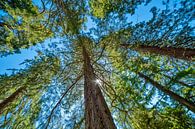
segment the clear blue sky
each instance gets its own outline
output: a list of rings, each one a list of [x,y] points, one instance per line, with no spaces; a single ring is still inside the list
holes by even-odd
[[[15,54],[11,55],[1,58],[0,59],[0,74],[9,73],[11,73],[11,71],[6,70],[8,69],[17,68],[15,69],[23,68],[23,66],[18,64],[22,63],[25,59],[31,59],[38,54],[35,52],[36,48],[37,47],[32,47],[30,48],[25,50],[21,50],[21,54]],[[141,22],[139,21],[149,20],[152,16],[152,14],[148,11],[152,8],[151,7],[155,6],[162,9],[162,8],[166,7],[162,5],[162,0],[152,0],[152,2],[147,5],[149,6],[145,6],[141,5],[137,7],[139,8],[137,10],[136,8],[135,15],[131,16],[128,17],[128,20],[133,22],[134,23]],[[87,24],[88,28],[89,28],[94,25],[93,24],[91,19],[88,19],[88,23]],[[35,4],[40,4],[40,0],[33,0]],[[49,42],[47,41],[44,43],[46,44]]]

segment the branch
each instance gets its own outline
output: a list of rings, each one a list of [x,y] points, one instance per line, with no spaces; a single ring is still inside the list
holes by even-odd
[[[100,61],[100,57],[101,58],[106,47],[105,43],[100,54],[98,57],[93,63],[94,65],[99,59]]]
[[[42,6],[43,4],[43,9],[40,13],[40,14],[44,13],[46,9],[45,4],[43,1],[44,0],[41,0]]]
[[[2,27],[6,26],[10,29],[13,29],[12,26],[9,25],[9,24],[2,22],[0,22],[0,27]]]
[[[82,76],[83,75],[81,75],[77,77],[74,83],[71,84],[73,85],[70,85],[66,91],[65,91],[61,97],[52,110],[49,116],[46,127],[44,128],[47,129],[48,128],[50,121],[55,109],[56,109],[61,102],[62,100],[66,95],[73,87],[80,79]]]

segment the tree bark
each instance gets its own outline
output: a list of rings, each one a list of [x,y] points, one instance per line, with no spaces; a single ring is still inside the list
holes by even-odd
[[[195,49],[185,48],[181,48],[165,47],[149,46],[144,45],[140,45],[136,47],[133,47],[129,44],[122,44],[120,45],[127,48],[128,47],[129,47],[134,50],[144,53],[150,53],[154,54],[167,56],[176,58],[185,60],[189,60],[189,61],[193,59],[195,56]]]
[[[95,83],[96,78],[95,75],[94,70],[91,64],[89,54],[84,45],[83,44],[82,50],[83,48],[83,53],[84,66],[83,64],[84,70],[84,90],[85,108],[85,128],[88,129],[116,129],[116,127],[113,120],[110,112],[105,100],[97,83]]]
[[[139,72],[138,75],[143,78],[147,81],[149,82],[158,89],[163,92],[167,95],[168,95],[173,99],[177,101],[182,105],[185,106],[190,110],[195,113],[195,103],[192,102],[187,100],[187,99],[184,98],[171,91],[167,89],[163,86],[161,85],[157,82],[151,79],[147,76]]]
[[[2,114],[5,108],[15,100],[18,98],[20,97],[18,96],[22,95],[20,94],[24,92],[23,91],[27,88],[23,87],[21,87],[18,89],[12,94],[7,98],[0,103],[0,114]]]

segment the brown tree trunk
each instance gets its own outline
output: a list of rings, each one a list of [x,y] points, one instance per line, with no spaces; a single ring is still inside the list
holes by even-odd
[[[86,46],[83,46],[83,50],[84,70],[84,90],[85,108],[85,128],[88,129],[116,129],[116,127],[112,118],[111,114],[103,96],[99,87],[97,83],[95,83],[96,78],[94,72],[94,70],[91,64],[89,54],[85,47]]]
[[[195,113],[195,103],[192,102],[187,100],[187,99],[184,98],[171,91],[167,89],[163,86],[161,85],[157,82],[151,79],[147,76],[139,72],[140,73],[138,73],[140,77],[144,78],[145,80],[149,82],[158,89],[163,92],[167,95],[168,95],[173,99],[179,102],[180,104],[185,106],[193,112]]]
[[[144,45],[140,45],[136,47],[131,47],[131,45],[129,44],[122,44],[123,47],[129,47],[134,50],[144,53],[150,53],[154,54],[167,56],[176,58],[186,60],[192,60],[195,56],[195,49],[184,48],[180,48],[166,47],[149,46]]]
[[[4,109],[15,100],[18,98],[25,89],[25,87],[21,87],[18,89],[12,94],[7,98],[0,103],[0,114],[3,113]]]

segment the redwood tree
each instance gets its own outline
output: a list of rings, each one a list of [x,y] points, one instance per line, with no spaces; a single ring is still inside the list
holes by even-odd
[[[158,128],[193,128],[194,96],[194,73],[193,64],[194,48],[193,41],[194,37],[192,33],[193,27],[190,23],[193,16],[193,2],[189,1],[182,1],[176,2],[177,8],[173,10],[170,9],[171,4],[167,1],[163,3],[166,7],[162,10],[155,8],[150,9],[153,16],[150,20],[134,24],[129,21],[130,15],[134,14],[136,8],[143,4],[147,5],[151,0],[136,1],[130,0],[131,1],[118,0],[114,1],[74,0],[49,0],[34,4],[28,0],[16,1],[8,1],[3,0],[0,4],[0,8],[6,15],[0,19],[0,26],[2,34],[0,37],[0,51],[2,55],[7,55],[39,43],[50,37],[42,47],[38,46],[37,55],[33,60],[28,60],[24,61],[25,67],[19,70],[14,69],[11,75],[2,75],[0,78],[0,128],[56,128],[75,129],[79,128],[94,129],[109,129],[122,128],[126,129],[133,128],[137,129]],[[28,26],[26,26],[29,21],[31,32],[27,33]],[[17,42],[18,38],[21,42]]]

